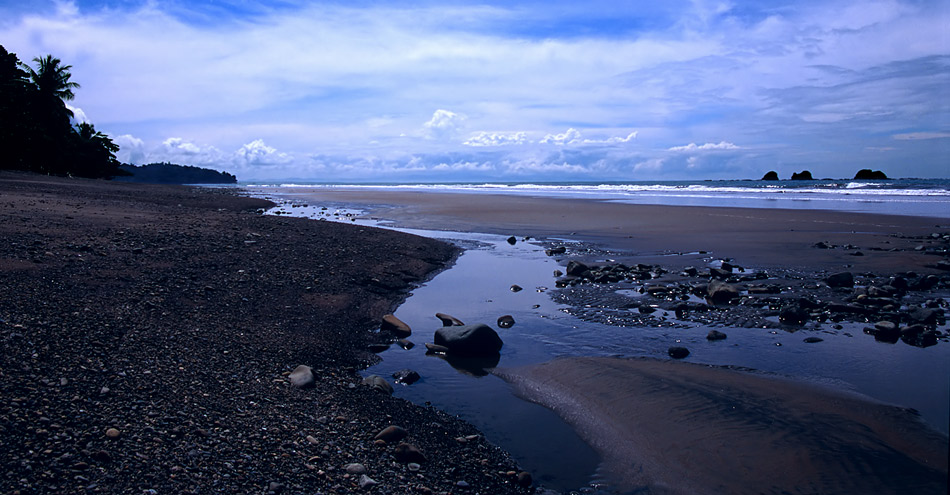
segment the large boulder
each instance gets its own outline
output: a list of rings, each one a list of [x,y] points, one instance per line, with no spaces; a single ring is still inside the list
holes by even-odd
[[[769,171],[759,180],[768,181],[775,181],[779,180],[779,177],[776,171]]]
[[[475,324],[459,326],[443,327],[436,331],[434,341],[436,345],[444,346],[453,354],[473,356],[494,354],[499,352],[503,345],[503,341],[493,329],[484,324]]]

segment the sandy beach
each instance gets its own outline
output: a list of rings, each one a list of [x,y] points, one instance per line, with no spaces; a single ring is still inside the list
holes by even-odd
[[[922,237],[950,228],[946,219],[812,210],[757,209],[724,207],[712,208],[625,204],[594,200],[550,198],[494,194],[472,194],[353,189],[275,189],[266,190],[298,198],[304,202],[338,202],[366,209],[366,216],[395,220],[398,226],[408,228],[481,232],[549,239],[554,238],[585,241],[631,256],[652,259],[659,255],[704,251],[721,258],[732,258],[743,264],[764,267],[800,267],[812,270],[835,270],[839,269],[893,271],[926,270],[937,258],[914,250],[919,244],[931,242]],[[814,249],[817,242],[856,249]],[[692,257],[668,258],[666,263],[691,263]],[[855,251],[860,251],[866,256],[854,256]]]
[[[357,492],[439,493],[454,491],[460,481],[486,493],[524,493],[514,479],[518,469],[505,453],[487,443],[472,426],[431,408],[420,407],[360,385],[358,370],[377,359],[365,347],[377,338],[380,318],[395,308],[410,288],[449,264],[458,251],[449,244],[395,232],[263,215],[256,211],[269,203],[213,189],[125,184],[4,172],[0,176],[0,337],[0,389],[1,493],[346,493]],[[425,455],[414,472],[396,458],[396,443],[374,442],[375,435],[392,424],[408,432],[404,440]],[[316,380],[311,389],[292,388],[286,375],[301,364],[312,367]]]

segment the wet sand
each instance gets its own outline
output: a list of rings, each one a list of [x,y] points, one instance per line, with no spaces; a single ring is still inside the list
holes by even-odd
[[[947,219],[811,210],[753,209],[746,208],[639,205],[583,199],[545,198],[527,196],[353,189],[287,189],[264,189],[264,191],[289,194],[303,202],[336,202],[366,209],[367,215],[394,220],[398,227],[492,233],[548,239],[553,238],[586,241],[609,249],[632,254],[646,259],[667,254],[705,251],[721,258],[732,258],[741,264],[760,267],[806,268],[811,270],[896,271],[927,271],[938,258],[913,250],[922,243],[918,238],[949,228]],[[663,264],[692,263],[690,257],[666,257]],[[817,242],[842,247],[837,249],[814,249]],[[843,249],[850,244],[858,249]],[[864,256],[853,255],[859,249]]]
[[[911,410],[885,405],[813,386],[721,367],[649,359],[565,358],[538,365],[496,370],[496,374],[510,382],[521,397],[552,409],[570,423],[603,457],[605,468],[616,476],[614,488],[637,493],[879,493],[947,493],[947,438],[926,427]]]

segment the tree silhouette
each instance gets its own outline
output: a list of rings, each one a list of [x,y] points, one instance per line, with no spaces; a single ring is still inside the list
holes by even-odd
[[[40,94],[46,97],[55,98],[62,102],[69,116],[73,117],[73,112],[65,107],[65,101],[70,101],[74,99],[75,95],[72,90],[81,88],[78,83],[70,81],[72,74],[68,71],[73,67],[69,65],[61,65],[61,60],[50,55],[43,57],[34,57],[33,61],[38,65],[36,70],[26,64],[22,64],[27,71],[29,77],[39,90]]]
[[[16,56],[0,45],[0,150],[0,168],[26,170],[47,174],[108,178],[121,173],[114,153],[119,149],[108,136],[95,130],[92,124],[83,123],[73,128],[70,122],[73,113],[64,103],[75,98],[74,90],[80,87],[78,83],[71,81],[70,65],[64,65],[61,60],[50,55],[34,58],[35,68],[19,61]]]

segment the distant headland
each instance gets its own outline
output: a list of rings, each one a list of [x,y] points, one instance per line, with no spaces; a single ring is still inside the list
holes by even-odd
[[[162,162],[164,163],[153,163],[140,166],[122,164],[119,169],[129,174],[115,177],[115,181],[166,184],[232,184],[237,182],[237,178],[232,174],[205,168]]]

